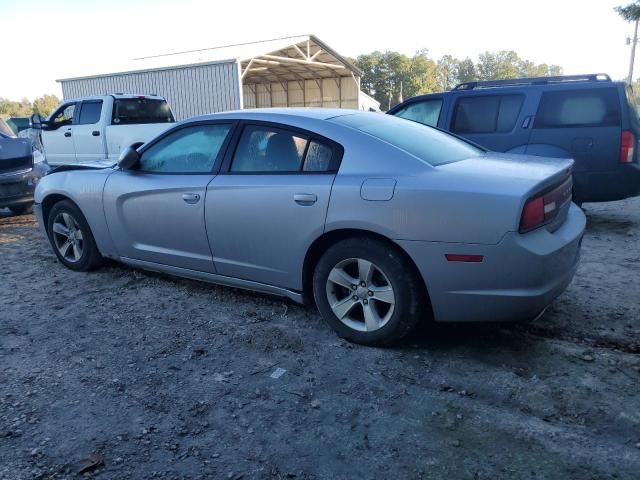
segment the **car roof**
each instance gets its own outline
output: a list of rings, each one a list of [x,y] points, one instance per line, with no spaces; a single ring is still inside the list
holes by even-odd
[[[357,114],[362,112],[358,110],[331,108],[258,108],[256,109],[249,109],[229,111],[218,113],[204,115],[188,119],[188,121],[196,121],[222,119],[226,118],[233,119],[263,120],[265,121],[277,119],[284,120],[287,118],[291,119],[302,118],[321,120],[326,120],[341,116]]]

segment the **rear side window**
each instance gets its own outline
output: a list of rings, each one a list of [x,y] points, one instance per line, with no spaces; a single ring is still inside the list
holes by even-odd
[[[99,122],[101,114],[102,106],[103,101],[99,100],[101,101],[83,102],[81,107],[79,120],[79,124],[95,124]]]
[[[508,95],[472,96],[458,98],[454,112],[453,131],[460,134],[487,133],[505,133],[513,130],[520,112],[524,99],[524,95]]]
[[[399,117],[415,121],[433,127],[437,126],[443,102],[441,99],[434,99],[417,102],[414,102],[404,107],[394,114]]]
[[[145,98],[121,98],[115,99],[112,118],[112,123],[118,125],[156,123],[164,123],[173,122],[174,118],[170,109],[166,101],[162,100]]]
[[[358,113],[331,118],[331,121],[350,127],[375,137],[404,151],[433,166],[446,164],[482,154],[483,150],[455,137],[449,134],[416,122],[408,122],[392,115],[383,115],[375,113]],[[375,149],[375,144],[370,146]]]
[[[237,147],[231,167],[231,172],[252,173],[265,173],[324,172],[336,170],[336,161],[335,149],[318,141],[301,134],[295,133],[285,129],[252,125],[245,127]]]
[[[585,89],[566,91],[552,91],[543,93],[534,123],[534,128],[592,127],[615,126],[620,125],[620,108],[618,94],[616,88],[600,88],[589,90]]]

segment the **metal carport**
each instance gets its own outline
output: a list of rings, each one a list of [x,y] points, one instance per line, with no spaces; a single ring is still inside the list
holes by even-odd
[[[179,120],[195,115],[241,108],[272,107],[328,107],[366,109],[371,107],[371,98],[360,92],[360,79],[362,72],[314,35],[299,36],[157,55],[136,59],[125,69],[117,73],[65,78],[60,80],[64,99],[118,92],[163,95],[169,102]]]

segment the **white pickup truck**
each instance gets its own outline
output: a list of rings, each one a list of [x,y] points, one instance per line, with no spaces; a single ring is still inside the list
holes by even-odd
[[[92,163],[110,161],[116,162],[122,150],[137,142],[146,142],[170,127],[175,123],[173,114],[165,99],[159,96],[147,95],[111,94],[73,99],[63,102],[46,120],[37,115],[31,117],[32,128],[40,130],[40,136],[46,159],[52,165],[83,163]]]

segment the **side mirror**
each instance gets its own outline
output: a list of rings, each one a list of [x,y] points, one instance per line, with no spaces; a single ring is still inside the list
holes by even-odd
[[[133,168],[137,165],[140,160],[140,155],[136,149],[136,145],[140,144],[134,144],[123,151],[120,155],[118,162],[118,167],[125,169],[129,169]]]
[[[30,118],[30,127],[34,129],[42,129],[43,120],[41,116],[38,114],[33,114]]]

